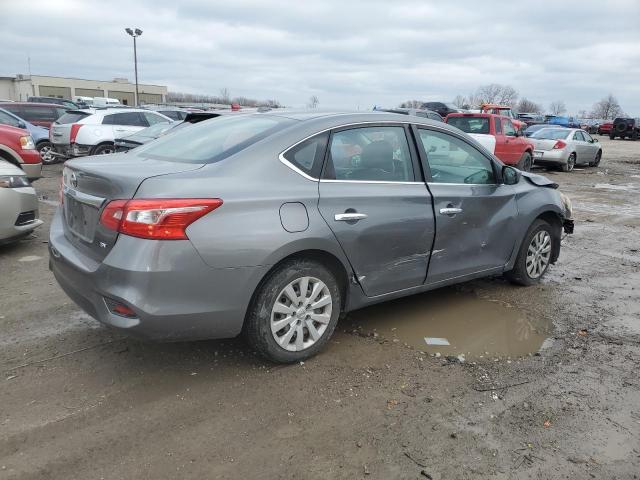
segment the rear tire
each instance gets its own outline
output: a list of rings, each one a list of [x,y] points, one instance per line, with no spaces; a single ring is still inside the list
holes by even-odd
[[[562,165],[562,171],[565,172],[570,172],[574,169],[576,161],[576,157],[575,153],[572,153],[569,157],[566,164]]]
[[[49,165],[57,163],[57,157],[51,154],[53,150],[53,145],[48,141],[44,141],[36,145],[36,147],[40,155],[41,160],[44,165]]]
[[[553,228],[547,221],[540,219],[536,219],[528,230],[520,247],[513,269],[504,275],[512,282],[519,285],[528,286],[538,284],[543,276],[545,275],[551,262],[553,243]]]
[[[341,293],[336,279],[329,269],[317,262],[305,259],[294,259],[284,263],[269,274],[258,288],[247,313],[243,333],[248,343],[261,355],[271,361],[281,363],[290,363],[302,361],[316,354],[325,347],[334,331],[341,311]],[[312,309],[313,304],[320,306]]]
[[[110,154],[115,152],[115,148],[113,144],[101,144],[103,145],[98,145],[94,150],[92,154],[95,155],[103,155]]]
[[[614,140],[615,139],[615,135],[614,134],[610,134],[609,136],[610,140]]]
[[[530,172],[529,171],[531,170],[532,162],[532,157],[530,153],[525,151],[521,158],[516,167],[522,171]]]

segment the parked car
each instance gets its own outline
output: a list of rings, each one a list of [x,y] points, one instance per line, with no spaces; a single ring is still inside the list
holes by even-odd
[[[545,128],[549,128],[551,126],[548,124],[537,124],[529,126],[525,129],[523,133],[524,133],[525,137],[531,137],[532,134],[540,130]],[[561,127],[555,127],[558,128],[563,128]]]
[[[5,160],[20,168],[27,176],[31,181],[41,177],[42,163],[39,152],[36,150],[35,143],[27,130],[0,124],[0,160]]]
[[[36,125],[49,129],[52,123],[65,113],[65,108],[55,104],[49,104],[22,102],[8,102],[6,103],[0,103],[0,107],[10,112],[24,120]]]
[[[572,230],[570,203],[550,180],[503,165],[468,135],[445,124],[413,116],[369,112],[349,114],[272,113],[229,115],[188,127],[130,151],[101,158],[73,159],[64,168],[62,186],[63,205],[56,211],[50,230],[50,265],[59,284],[78,305],[99,321],[134,335],[165,340],[231,337],[243,333],[254,349],[275,362],[297,362],[315,354],[328,343],[341,312],[483,276],[504,273],[517,284],[536,285],[559,255],[561,232]],[[432,152],[430,144],[449,145]]]
[[[55,97],[37,96],[33,96],[28,98],[27,102],[34,103],[56,104],[62,106],[66,109],[76,109],[80,106],[74,102],[70,100]]]
[[[177,107],[161,106],[146,106],[143,108],[153,111],[155,111],[164,115],[175,121],[179,121],[184,120],[186,116],[190,113],[188,110]]]
[[[421,109],[434,111],[438,113],[442,118],[446,118],[446,116],[452,113],[459,113],[462,111],[450,103],[438,102],[426,102],[422,104]]]
[[[421,109],[410,108],[406,108],[398,107],[399,108],[388,109],[380,108],[376,108],[375,111],[391,113],[395,113],[407,115],[412,115],[424,118],[428,118],[432,120],[443,122],[444,121],[443,117],[434,111]]]
[[[109,107],[107,108],[70,110],[54,123],[50,131],[50,138],[55,150],[54,154],[62,159],[90,155],[110,154],[114,152],[114,141],[116,137],[121,137],[132,134],[157,123],[171,123],[171,119],[158,113],[146,110],[123,107]]]
[[[174,131],[199,122],[213,118],[219,117],[223,113],[207,112],[189,112],[184,121],[178,122],[164,123],[160,123],[153,125],[133,134],[120,138],[114,139],[115,152],[123,152],[133,149]]]
[[[556,116],[551,116],[547,122],[550,126],[559,126],[567,128],[580,128],[580,121],[574,117]]]
[[[530,138],[534,145],[534,163],[537,165],[561,167],[562,171],[569,172],[577,165],[599,166],[602,155],[602,149],[597,139],[593,139],[585,130],[550,127],[535,132]]]
[[[609,138],[612,140],[617,136],[621,138],[621,139],[628,138],[635,141],[638,137],[640,133],[640,118],[616,118],[613,123],[611,131],[609,133]]]
[[[7,125],[27,130],[35,142],[36,148],[40,154],[41,159],[43,164],[49,164],[55,162],[55,157],[51,153],[52,146],[49,140],[49,133],[48,129],[32,124],[26,121],[6,110],[0,108],[0,124]]]
[[[605,121],[598,126],[598,131],[597,133],[601,135],[609,135],[613,127],[613,122],[611,121]]]
[[[539,114],[531,113],[518,113],[517,116],[518,120],[522,121],[528,126],[536,125],[544,123],[544,116]]]
[[[39,218],[38,201],[36,192],[30,183],[25,172],[16,166],[4,160],[0,160],[0,245],[20,239],[44,223]]]
[[[529,171],[533,162],[533,144],[523,135],[521,131],[516,129],[509,117],[494,114],[480,113],[470,113],[466,114],[450,114],[446,119],[446,123],[455,127],[470,135],[480,142],[492,153],[505,164],[515,166],[521,170]]]

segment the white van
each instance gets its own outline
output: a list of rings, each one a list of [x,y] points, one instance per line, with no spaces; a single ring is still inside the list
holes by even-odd
[[[121,105],[120,101],[118,99],[102,97],[95,97],[93,100],[93,106],[96,107],[100,107],[117,106]]]
[[[73,100],[76,104],[89,106],[89,107],[94,105],[94,97],[80,96],[76,96],[72,98],[74,99]]]

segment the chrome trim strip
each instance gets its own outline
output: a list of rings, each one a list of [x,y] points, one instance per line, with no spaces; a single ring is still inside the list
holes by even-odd
[[[321,179],[319,183],[343,183],[366,184],[380,184],[403,185],[420,185],[424,186],[425,184],[424,182],[394,181],[385,181],[363,180],[343,180],[325,179]]]
[[[452,186],[481,186],[494,187],[498,187],[502,185],[503,184],[486,184],[456,183],[434,182],[427,182],[428,187],[429,186],[445,185]]]
[[[310,176],[290,162],[284,157],[284,153],[285,153],[290,149],[302,142],[298,142],[298,143],[288,148],[286,151],[279,154],[279,161],[306,179],[317,182],[319,179]]]
[[[102,205],[105,200],[104,198],[99,197],[84,193],[73,189],[65,185],[64,184],[63,189],[64,195],[68,195],[78,201],[85,204],[93,206],[99,209]]]

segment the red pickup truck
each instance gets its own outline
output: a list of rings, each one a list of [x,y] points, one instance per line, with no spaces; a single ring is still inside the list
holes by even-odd
[[[512,165],[524,171],[530,171],[533,161],[533,143],[524,136],[521,131],[517,129],[509,117],[494,114],[480,113],[454,113],[448,115],[445,122],[458,128],[473,137],[505,164]]]
[[[41,177],[42,162],[38,151],[37,151],[33,140],[28,131],[10,126],[4,125],[0,125],[0,158],[9,162],[22,169],[30,180],[34,180]]]

